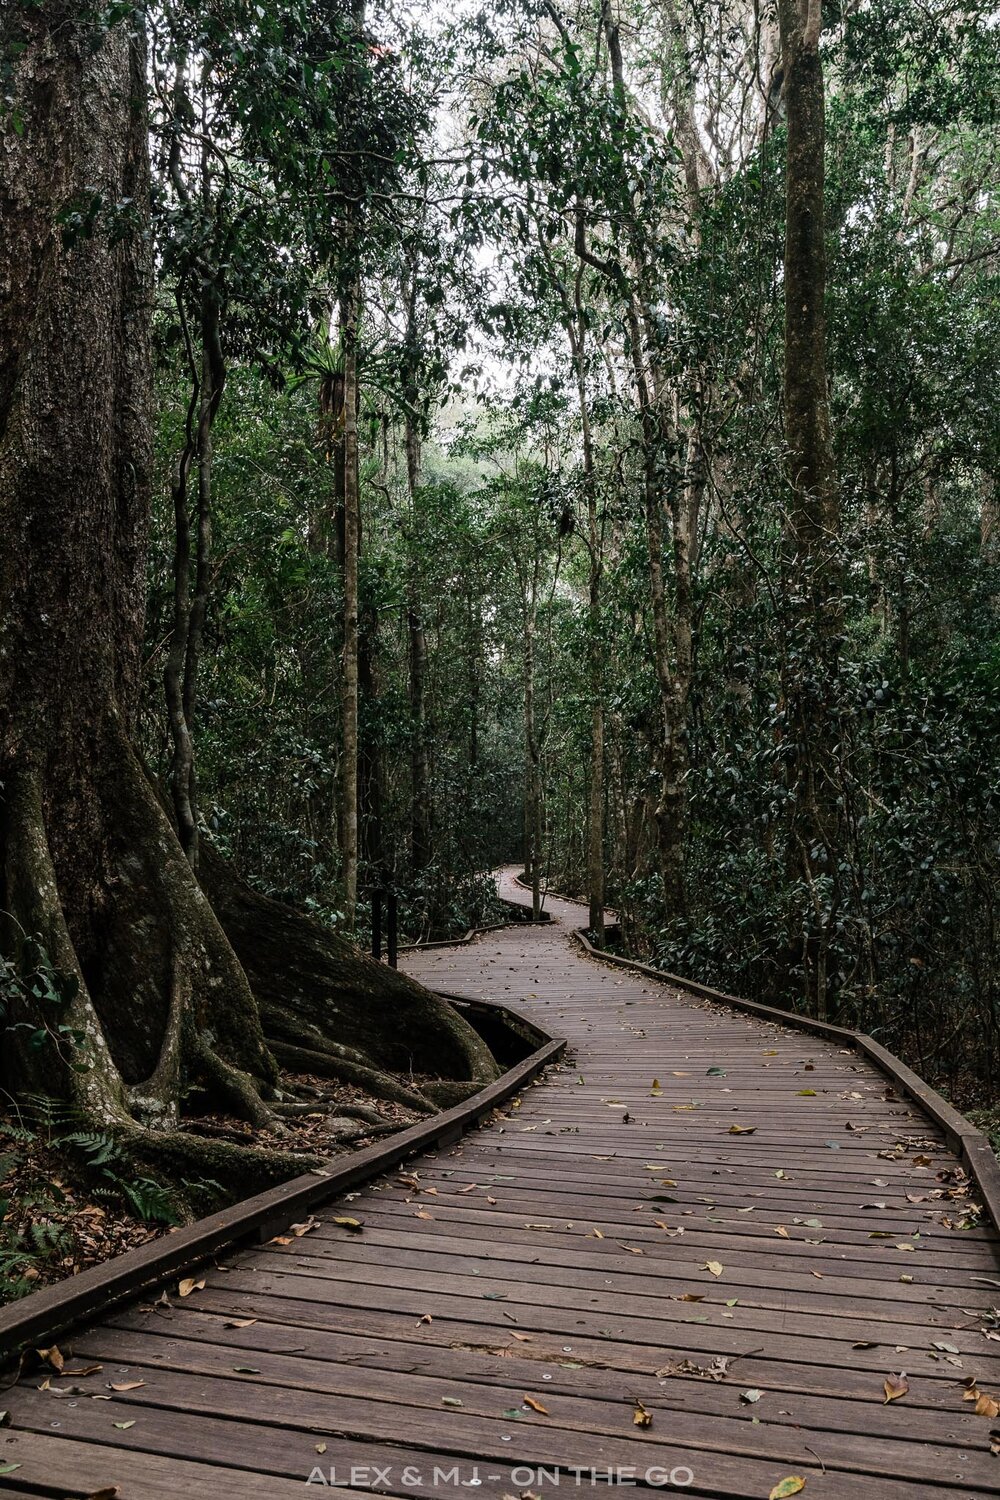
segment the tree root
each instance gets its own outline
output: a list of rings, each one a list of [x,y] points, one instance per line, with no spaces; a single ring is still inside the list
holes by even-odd
[[[215,1085],[219,1095],[226,1100],[239,1116],[248,1120],[255,1128],[268,1130],[277,1135],[285,1134],[285,1128],[272,1108],[264,1102],[258,1087],[251,1076],[227,1062],[210,1047],[204,1035],[189,1025],[185,1035],[185,1050],[196,1072]]]
[[[275,1041],[272,1046],[276,1058],[284,1065],[297,1071],[307,1072],[361,1086],[375,1096],[404,1106],[426,1116],[435,1111],[435,1105],[421,1093],[402,1084],[391,1074],[334,1057],[325,1052]]]

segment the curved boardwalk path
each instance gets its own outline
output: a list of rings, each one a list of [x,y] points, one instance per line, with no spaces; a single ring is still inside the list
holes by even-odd
[[[3,1397],[14,1424],[0,1434],[0,1462],[17,1462],[0,1493],[83,1496],[110,1484],[129,1496],[284,1497],[361,1484],[395,1495],[537,1496],[607,1486],[609,1469],[649,1489],[722,1497],[764,1497],[787,1476],[805,1479],[805,1500],[888,1500],[996,1494],[1000,1472],[989,1438],[1000,1421],[974,1413],[964,1382],[1000,1396],[1000,1343],[984,1336],[984,1313],[1000,1296],[995,1234],[962,1229],[959,1166],[930,1122],[894,1096],[882,1075],[851,1052],[587,959],[568,935],[583,909],[551,899],[552,926],[488,933],[469,945],[407,955],[408,970],[439,989],[511,1003],[572,1046],[569,1057],[485,1128],[325,1210],[309,1234],[230,1256],[192,1296],[169,1307],[128,1307],[72,1340],[72,1367],[104,1366],[61,1398],[27,1383]],[[905,1374],[908,1392],[887,1404],[884,1382]],[[364,1222],[360,1234],[333,1222],[345,1214]]]

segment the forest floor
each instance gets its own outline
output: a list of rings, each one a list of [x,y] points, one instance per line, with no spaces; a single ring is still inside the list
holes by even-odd
[[[180,1211],[169,1191],[152,1178],[136,1178],[109,1138],[81,1132],[57,1112],[54,1103],[37,1099],[30,1109],[0,1115],[0,1305],[110,1259],[168,1232],[192,1213]],[[285,1121],[288,1133],[280,1142],[282,1149],[311,1158],[333,1156],[358,1149],[414,1122],[415,1116],[400,1105],[375,1097],[359,1087],[301,1074],[282,1073],[282,1089],[297,1092],[316,1090],[317,1109]],[[265,1147],[277,1144],[274,1137],[237,1118],[215,1113],[187,1117],[181,1123],[193,1134]],[[221,1183],[191,1184],[191,1203],[198,1214],[210,1212],[228,1197]],[[367,1112],[387,1123],[378,1127],[345,1115],[345,1111]],[[344,1124],[356,1127],[345,1135]]]

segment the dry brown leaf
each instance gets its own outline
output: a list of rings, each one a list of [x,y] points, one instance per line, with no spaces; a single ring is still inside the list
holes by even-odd
[[[707,1270],[715,1277],[719,1277],[723,1274],[724,1266],[718,1261],[711,1260],[704,1263],[700,1268]]]
[[[545,1406],[535,1398],[527,1395],[523,1398],[525,1405],[537,1413],[548,1416],[549,1412]]]
[[[109,1389],[119,1393],[131,1391],[142,1387],[146,1384],[143,1380],[133,1382],[109,1383]]]
[[[64,1367],[64,1359],[58,1346],[54,1345],[49,1348],[43,1349],[37,1349],[37,1353],[42,1360],[47,1363],[60,1374]]]
[[[985,1393],[980,1392],[973,1409],[976,1414],[992,1419],[1000,1416],[1000,1401]]]
[[[204,1288],[206,1284],[204,1276],[200,1278],[190,1277],[181,1280],[178,1286],[178,1293],[180,1297],[188,1297],[193,1291]]]
[[[728,1134],[739,1135],[743,1135],[755,1133],[756,1127],[747,1127],[734,1124],[729,1127]]]
[[[652,1424],[652,1415],[644,1406],[641,1402],[636,1402],[633,1414],[633,1425],[642,1428],[649,1428]]]
[[[226,1329],[240,1329],[252,1326],[257,1323],[258,1319],[254,1317],[242,1319],[231,1319],[224,1322],[223,1327]]]
[[[786,1239],[790,1238],[787,1228],[779,1225],[774,1230],[775,1234]]]
[[[909,1392],[909,1383],[904,1373],[897,1376],[893,1375],[887,1376],[884,1382],[884,1387],[885,1396],[883,1404],[887,1404],[892,1401],[900,1399]]]

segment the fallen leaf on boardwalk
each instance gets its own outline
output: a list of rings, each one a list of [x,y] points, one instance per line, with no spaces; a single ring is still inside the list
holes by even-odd
[[[12,1473],[21,1467],[20,1463],[12,1462],[0,1463],[0,1474],[4,1475]]]
[[[763,1394],[761,1390],[754,1388],[741,1391],[739,1400],[746,1404],[755,1404],[760,1400]]]
[[[529,1342],[533,1341],[533,1336],[524,1333],[512,1331],[511,1336],[514,1339],[520,1342]]]
[[[773,1487],[769,1494],[768,1500],[785,1500],[789,1497],[798,1494],[805,1488],[806,1479],[798,1476],[788,1476]]]
[[[777,1179],[787,1180],[787,1175],[785,1171],[781,1169],[776,1170],[774,1174]]]
[[[909,1385],[905,1374],[887,1376],[884,1383],[885,1398],[883,1404],[887,1404],[892,1401],[900,1399],[909,1392]]]
[[[92,1364],[84,1367],[71,1369],[64,1366],[61,1374],[66,1377],[85,1377],[100,1372],[104,1367],[100,1364]]]
[[[233,1373],[252,1374],[260,1374],[261,1370],[257,1367],[243,1366],[233,1366]]]
[[[457,1407],[461,1407],[463,1403],[461,1399],[456,1397],[446,1396],[441,1398],[441,1403],[448,1406]]]
[[[47,1363],[58,1372],[62,1373],[64,1366],[64,1359],[58,1347],[54,1345],[46,1349],[37,1349],[37,1353],[42,1360]]]
[[[729,1127],[728,1134],[738,1135],[742,1135],[755,1133],[756,1127],[747,1127],[734,1124]]]
[[[941,1341],[934,1341],[932,1346],[936,1349],[946,1353],[955,1354],[961,1353],[958,1347],[950,1343]]]
[[[798,1096],[811,1097],[816,1097],[816,1091],[810,1088],[797,1091]]]
[[[292,1238],[288,1236],[276,1236],[271,1238],[267,1243],[285,1246],[292,1244]],[[181,1295],[186,1295],[182,1290]]]
[[[360,1233],[363,1229],[363,1223],[355,1218],[347,1216],[334,1217],[330,1222],[338,1226],[345,1228],[354,1233]]]
[[[315,1451],[319,1454],[324,1454],[327,1450],[327,1444],[323,1443],[315,1445]]]
[[[678,1300],[697,1303],[705,1299],[705,1294],[699,1294],[685,1293]]]
[[[708,1366],[703,1367],[686,1358],[674,1365],[667,1365],[653,1371],[657,1379],[669,1376],[687,1375],[710,1379],[717,1382],[727,1378],[730,1356],[716,1356]]]
[[[704,1263],[700,1269],[707,1269],[714,1277],[720,1277],[723,1273],[724,1267],[720,1262],[712,1260]]]
[[[113,1425],[115,1429],[125,1431],[136,1425],[135,1419],[124,1422],[115,1422]]]
[[[649,1428],[652,1424],[652,1414],[639,1402],[637,1402],[633,1413],[633,1424],[638,1427],[643,1428]]]
[[[424,1220],[433,1220],[433,1215],[423,1210],[415,1211],[414,1216]]]
[[[255,1317],[243,1319],[231,1319],[223,1323],[224,1329],[240,1329],[252,1326],[259,1320]]]
[[[523,1399],[525,1405],[537,1413],[548,1416],[549,1412],[543,1404],[531,1396],[525,1395]]]
[[[473,1182],[467,1186],[458,1190],[459,1194],[464,1195],[474,1190],[479,1185]]]
[[[778,1054],[777,1049],[769,1049],[764,1052],[763,1056],[777,1056]]]
[[[487,1196],[486,1200],[489,1205],[496,1205],[498,1201],[495,1197]]]
[[[816,1270],[811,1270],[810,1274],[817,1279],[823,1279],[823,1273]]]
[[[599,1239],[603,1239],[604,1237],[603,1233],[595,1227],[592,1231],[591,1237],[595,1237]]]
[[[777,1226],[774,1231],[778,1236],[785,1238],[790,1238],[788,1230],[783,1226]]]
[[[299,1223],[295,1223],[291,1225],[292,1231],[296,1237],[301,1237],[306,1233],[318,1227],[319,1222],[312,1214],[309,1219]]]
[[[192,1277],[181,1280],[178,1287],[178,1294],[182,1297],[187,1297],[194,1291],[200,1289],[204,1289],[206,1283],[204,1277],[200,1278],[194,1278]]]
[[[928,1166],[932,1165],[932,1160],[929,1156],[922,1154],[915,1156],[912,1160],[912,1164],[916,1166]]]
[[[430,1324],[433,1320],[431,1314],[423,1314],[418,1320],[418,1326],[421,1324]]]
[[[142,1387],[146,1384],[143,1380],[120,1383],[109,1383],[109,1389],[119,1393],[131,1391]]]
[[[672,1076],[679,1077],[685,1077],[690,1076],[689,1072],[684,1071],[674,1070]]]
[[[712,1066],[707,1071],[706,1076],[719,1076],[723,1077],[727,1076],[725,1071],[722,1067]]]
[[[619,1243],[621,1248],[629,1253],[635,1255],[642,1256],[646,1253],[641,1248],[629,1246],[620,1242]]]
[[[979,1392],[973,1409],[976,1414],[992,1419],[1000,1415],[1000,1401],[985,1393]]]

